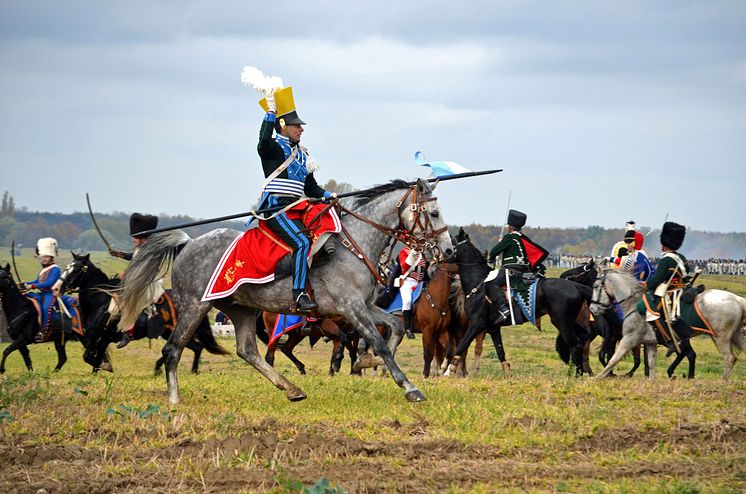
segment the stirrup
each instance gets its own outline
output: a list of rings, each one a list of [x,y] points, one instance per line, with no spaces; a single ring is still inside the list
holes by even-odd
[[[301,292],[296,300],[295,308],[296,312],[302,312],[309,313],[314,310],[318,308],[318,304],[310,298],[306,292]]]
[[[508,311],[504,310],[499,310],[497,316],[493,322],[493,323],[497,325],[502,323],[508,320],[509,313],[509,309]]]

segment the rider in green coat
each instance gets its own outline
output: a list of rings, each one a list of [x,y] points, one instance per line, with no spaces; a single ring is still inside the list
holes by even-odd
[[[521,228],[525,225],[527,217],[525,213],[510,209],[508,216],[508,233],[491,250],[489,256],[489,262],[495,262],[498,256],[502,256],[501,268],[494,279],[488,276],[485,286],[488,298],[495,303],[498,313],[493,324],[501,324],[510,316],[510,310],[502,287],[506,285],[507,268],[514,272],[525,273],[532,271],[542,276],[546,269],[542,262],[549,253],[520,232]]]

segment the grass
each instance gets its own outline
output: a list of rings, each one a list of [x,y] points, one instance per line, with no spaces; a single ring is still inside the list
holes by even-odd
[[[463,379],[421,378],[421,343],[404,339],[397,356],[398,363],[429,400],[411,405],[389,377],[326,376],[331,346],[320,343],[313,349],[302,343],[296,354],[306,363],[309,375],[303,376],[278,352],[277,369],[307,392],[308,400],[292,404],[271,383],[236,357],[204,356],[201,375],[188,374],[192,353],[185,350],[179,376],[183,402],[174,408],[168,404],[164,379],[151,374],[163,342],[140,340],[112,353],[116,374],[91,374],[77,342],[67,344],[69,361],[59,374],[51,371],[57,361],[53,345],[35,345],[30,349],[36,372],[26,373],[19,353],[12,354],[0,382],[0,461],[6,474],[0,480],[0,491],[29,491],[63,482],[73,491],[108,490],[152,491],[311,492],[534,492],[657,493],[742,492],[746,487],[746,363],[738,362],[728,383],[721,380],[722,359],[707,337],[693,339],[698,364],[696,380],[664,380],[666,362],[659,353],[657,380],[648,383],[640,370],[634,378],[597,381],[575,378],[553,352],[556,330],[546,321],[543,333],[530,326],[506,328],[503,339],[515,376],[506,381],[492,346],[486,344],[480,374]],[[732,277],[702,278],[709,287],[720,283],[737,293],[746,293],[746,281]],[[631,367],[631,359],[620,363],[620,373]],[[235,350],[233,340],[220,340],[225,347]]]

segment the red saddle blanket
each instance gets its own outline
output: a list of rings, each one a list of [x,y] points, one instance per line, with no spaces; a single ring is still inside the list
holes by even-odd
[[[244,283],[262,284],[274,281],[276,267],[279,261],[292,250],[268,228],[264,221],[259,221],[258,226],[247,231],[233,241],[224,253],[212,275],[201,301],[213,300],[229,296]],[[323,233],[337,233],[341,231],[341,221],[335,210],[331,207],[319,217],[316,216],[327,206],[323,204],[308,205],[303,201],[285,213],[289,219],[302,219],[303,223],[313,231],[311,252],[314,244]]]

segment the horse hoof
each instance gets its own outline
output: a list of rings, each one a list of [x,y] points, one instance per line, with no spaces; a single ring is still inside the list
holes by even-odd
[[[413,389],[415,390],[410,391],[405,394],[407,401],[412,402],[417,402],[426,401],[426,397],[417,389]]]
[[[287,393],[287,398],[292,402],[302,401],[303,400],[307,398],[307,396],[301,389],[297,388],[286,391],[288,392]]]
[[[111,363],[107,362],[103,362],[100,366],[99,369],[107,372],[113,373],[113,367]]]
[[[374,356],[369,353],[363,353],[359,358],[353,365],[353,370],[359,371],[365,368],[375,367],[385,364],[382,358]]]

